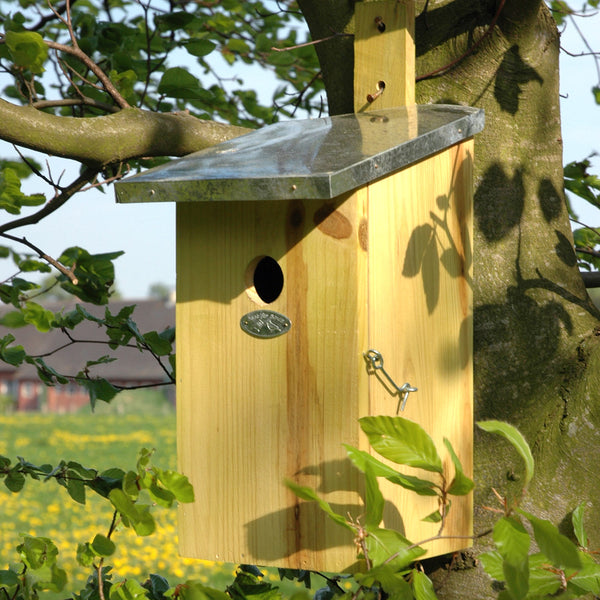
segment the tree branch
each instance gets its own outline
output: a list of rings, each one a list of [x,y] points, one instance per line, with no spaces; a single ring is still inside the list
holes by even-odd
[[[248,132],[249,129],[198,119],[186,113],[156,113],[133,108],[124,109],[114,114],[90,118],[61,117],[39,111],[29,106],[19,106],[0,99],[0,138],[8,142],[52,155],[74,159],[97,169],[102,166],[145,156],[183,156]]]
[[[43,40],[48,47],[74,56],[90,69],[102,84],[107,92],[121,108],[130,108],[129,104],[118,91],[105,73],[100,69],[96,63],[92,60],[77,46],[70,46],[46,40]]]
[[[37,109],[68,106],[79,106],[84,105],[97,108],[109,113],[115,113],[121,110],[114,106],[103,103],[87,97],[83,97],[80,99],[73,98],[53,100],[41,100],[33,102],[32,106]]]
[[[20,238],[6,233],[0,233],[1,237],[23,244],[37,253],[40,258],[46,261],[57,269],[61,273],[71,280],[74,285],[78,285],[78,280],[74,274],[73,271],[63,265],[58,261],[44,252],[39,248],[30,242],[24,237]]]
[[[48,202],[38,211],[30,215],[16,219],[7,223],[0,225],[0,236],[6,232],[22,226],[35,224],[45,217],[54,212],[97,176],[98,171],[93,169],[87,168],[83,172],[75,181],[68,186],[62,189],[60,194]],[[17,241],[22,241],[18,238]]]

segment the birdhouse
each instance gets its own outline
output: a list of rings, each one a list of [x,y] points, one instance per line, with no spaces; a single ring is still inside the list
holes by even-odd
[[[177,398],[179,466],[195,486],[196,503],[180,507],[180,552],[187,557],[340,572],[353,567],[357,553],[348,534],[311,503],[299,500],[283,483],[286,478],[313,488],[339,513],[357,518],[364,512],[360,473],[349,462],[342,443],[368,449],[357,420],[366,415],[401,415],[422,425],[442,451],[444,437],[450,440],[467,473],[471,472],[472,437],[471,244],[473,136],[483,128],[483,111],[462,106],[428,105],[384,109],[319,119],[277,123],[130,178],[116,185],[119,202],[177,202]],[[385,522],[416,542],[436,535],[439,525],[421,521],[438,507],[435,501],[384,482]],[[453,498],[444,538],[425,545],[431,556],[464,548],[468,541],[451,537],[471,535],[472,515],[471,497]],[[454,467],[446,457],[449,478]]]
[[[471,263],[473,136],[483,128],[483,110],[447,105],[414,106],[414,3],[409,0],[374,0],[354,4],[354,114],[275,124],[122,181],[116,185],[119,202],[177,202],[177,397],[179,466],[195,486],[196,501],[180,507],[179,539],[181,555],[211,560],[336,572],[355,569],[356,549],[347,533],[312,503],[299,500],[283,483],[287,479],[315,489],[338,513],[359,521],[364,511],[362,476],[349,462],[343,443],[369,450],[357,419],[367,415],[401,415],[422,425],[441,451],[444,437],[450,441],[468,476],[472,471],[472,340]],[[436,498],[420,496],[382,480],[381,487],[386,501],[383,526],[396,529],[416,543],[436,536],[440,525],[421,520],[438,509]],[[429,557],[465,548],[472,531],[472,497],[454,497],[442,538],[424,544]],[[453,476],[452,458],[444,454],[444,468]]]

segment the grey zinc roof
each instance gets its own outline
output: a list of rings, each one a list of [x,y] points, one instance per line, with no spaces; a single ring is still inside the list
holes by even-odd
[[[288,121],[274,124],[123,180],[116,184],[117,201],[122,203],[165,201],[183,202],[245,200],[329,199],[398,170],[472,136],[483,129],[484,114],[482,109],[452,105],[420,105],[412,108],[403,107],[316,119]]]

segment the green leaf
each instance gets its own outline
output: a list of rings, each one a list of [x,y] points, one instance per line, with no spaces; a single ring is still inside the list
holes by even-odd
[[[138,458],[136,463],[136,467],[139,474],[142,475],[144,474],[149,464],[153,454],[154,454],[154,450],[146,448],[141,448],[138,454]]]
[[[168,491],[172,493],[179,502],[186,503],[194,502],[194,492],[193,487],[186,476],[175,471],[167,470],[158,470],[158,478]]]
[[[155,331],[152,331],[143,335],[143,339],[148,346],[151,351],[158,356],[164,356],[170,354],[172,351],[172,346],[171,342],[165,339],[159,334]]]
[[[387,459],[397,463],[434,472],[443,473],[442,463],[431,438],[420,425],[402,417],[377,416],[358,419],[362,429],[367,436],[373,449]]]
[[[504,579],[505,581],[512,600],[520,600],[526,598],[529,590],[529,567],[528,558],[518,563],[514,564],[505,560],[503,563],[503,567]]]
[[[164,600],[166,592],[169,590],[170,586],[168,580],[162,576],[157,574],[150,574],[149,578],[143,585],[150,593],[150,600]]]
[[[10,168],[5,168],[0,171],[0,207],[11,214],[20,214],[22,206],[36,206],[45,203],[45,197],[41,194],[37,194],[30,196],[25,195],[21,190],[21,180],[14,170]]]
[[[560,575],[548,569],[548,560],[542,553],[537,553],[529,556],[529,597],[537,599],[544,599],[553,597],[558,592],[561,587]]]
[[[145,536],[152,534],[156,527],[155,522],[149,511],[149,506],[135,504],[121,489],[112,489],[108,495],[109,499],[115,508],[132,526],[138,535]]]
[[[530,482],[534,473],[534,460],[530,448],[522,434],[513,426],[507,423],[493,420],[476,423],[480,428],[487,432],[497,434],[505,438],[515,449],[523,459],[525,463],[526,472],[525,477],[525,488]]]
[[[416,569],[412,569],[413,589],[415,600],[438,600],[431,581],[422,571]]]
[[[86,498],[85,485],[84,481],[81,480],[77,474],[72,471],[67,472],[68,477],[66,481],[66,485],[67,491],[70,497],[74,500],[80,504],[85,504]]]
[[[377,477],[373,474],[371,466],[368,462],[365,474],[366,494],[365,501],[366,506],[365,519],[365,525],[369,528],[374,528],[378,527],[383,518],[383,513],[385,502],[378,483]]]
[[[422,519],[421,520],[421,521],[426,522],[437,523],[441,522],[442,518],[442,516],[439,510],[436,510],[428,515]]]
[[[16,548],[22,559],[29,568],[33,570],[37,570],[47,566],[55,565],[58,554],[58,550],[54,543],[49,539],[44,537],[36,537],[27,535],[23,535],[24,541]]]
[[[353,532],[355,531],[342,515],[335,513],[329,504],[318,496],[318,494],[311,488],[307,486],[302,486],[290,480],[285,480],[285,484],[295,495],[304,500],[316,502],[321,509],[335,522],[340,525]]]
[[[368,465],[376,477],[384,477],[391,482],[399,485],[420,495],[427,496],[438,496],[438,492],[434,489],[435,483],[430,481],[421,479],[417,477],[403,474],[398,472],[394,469],[372,456],[367,452],[357,449],[349,445],[344,444],[349,458],[358,469],[365,473]]]
[[[596,103],[600,105],[600,86],[594,86],[592,89],[592,93],[594,97]]]
[[[110,80],[114,83],[118,90],[125,98],[125,99],[133,103],[137,100],[134,92],[134,87],[137,82],[136,72],[131,69],[127,69],[127,70],[120,72],[113,70],[109,73]]]
[[[11,492],[16,493],[21,491],[24,486],[25,482],[25,477],[16,467],[9,471],[4,480],[5,485]]]
[[[567,537],[560,533],[556,527],[550,522],[546,520],[538,518],[520,509],[519,513],[529,520],[533,528],[535,539],[541,552],[557,567],[564,568],[580,569],[582,565],[581,557],[577,548]]]
[[[186,99],[207,99],[212,95],[201,86],[199,80],[186,69],[179,67],[174,67],[165,71],[158,86],[158,92],[168,97]]]
[[[53,385],[57,383],[61,384],[65,384],[69,383],[69,379],[61,375],[41,358],[34,358],[30,356],[26,356],[25,359],[26,362],[35,366],[37,371],[38,377],[47,385]]]
[[[129,471],[123,476],[122,485],[122,490],[130,499],[134,500],[138,498],[141,488],[139,484],[139,474],[133,471]]]
[[[515,600],[527,597],[529,586],[529,559],[530,537],[520,522],[512,517],[503,517],[495,523],[493,533],[493,538],[499,553],[503,559],[503,567],[504,579],[511,594]]]
[[[221,591],[209,588],[199,582],[189,580],[178,587],[178,600],[231,600],[231,596]],[[238,597],[243,598],[255,597],[257,594],[243,594]],[[257,600],[261,600],[259,595]]]
[[[114,542],[105,536],[98,533],[94,538],[91,544],[91,547],[97,556],[106,557],[113,555],[116,549]]]
[[[503,517],[495,523],[493,530],[493,538],[497,548],[502,557],[510,562],[517,563],[521,561],[528,556],[530,547],[530,538],[523,526],[518,520],[513,517]]]
[[[104,355],[99,358],[98,359],[86,361],[86,365],[85,363],[86,368],[102,364],[108,364],[116,361],[117,359],[108,355]]]
[[[53,592],[61,592],[64,588],[68,579],[65,571],[54,564],[50,565],[44,566],[35,572],[34,574],[30,573],[31,580],[34,581],[33,588],[36,590],[43,590]]]
[[[372,568],[365,573],[356,573],[354,577],[358,584],[366,588],[374,588],[379,584],[391,600],[413,600],[413,596],[410,585],[401,575],[397,574],[390,565],[381,565]]]
[[[207,56],[209,54],[216,48],[216,44],[208,39],[193,39],[184,43],[183,46],[188,52],[194,56],[201,57]]]
[[[22,327],[28,324],[27,323],[24,318],[23,312],[20,310],[16,311],[11,311],[4,314],[0,320],[0,324],[10,329]]]
[[[160,486],[156,482],[151,476],[152,482],[148,485],[144,486],[148,491],[151,498],[157,505],[162,506],[168,508],[172,506],[175,500],[174,496],[171,492]]]
[[[232,52],[241,54],[245,54],[249,52],[250,48],[247,43],[243,40],[238,38],[232,38],[228,40],[226,45],[227,49]]]
[[[54,316],[53,312],[43,308],[42,306],[32,301],[28,301],[22,310],[24,321],[29,324],[33,324],[39,332],[48,332],[53,328]]]
[[[11,570],[0,570],[0,587],[5,588],[9,587],[9,588],[19,584],[20,580],[18,574]]]
[[[115,387],[107,380],[103,378],[91,379],[86,379],[78,378],[78,383],[87,390],[90,396],[90,401],[93,408],[97,400],[100,400],[105,402],[109,402],[118,394],[119,390]]]
[[[78,544],[76,556],[77,561],[81,566],[88,567],[92,565],[97,555],[92,549],[91,544],[87,543],[83,544]]]
[[[22,346],[18,345],[13,347],[9,345],[16,340],[13,334],[8,334],[0,339],[0,358],[7,363],[14,366],[20,366],[27,355]]]
[[[596,596],[600,596],[600,565],[593,563],[591,563],[586,565],[569,580],[569,583],[576,585],[586,591],[590,592]]]
[[[572,14],[573,10],[569,7],[568,3],[563,0],[551,0],[550,4],[552,10],[552,14],[558,26],[559,25],[563,25],[565,16]]]
[[[581,502],[573,511],[572,516],[572,521],[574,532],[579,544],[581,548],[587,548],[588,542],[587,536],[585,530],[583,518],[584,518],[585,506],[585,502]]]
[[[474,483],[470,478],[465,475],[460,461],[448,439],[444,438],[444,443],[450,455],[455,468],[455,475],[448,490],[448,493],[454,495],[466,495],[473,489]]]
[[[497,581],[504,581],[503,559],[499,552],[492,551],[490,552],[482,553],[478,558],[487,574],[493,579]]]
[[[415,545],[395,530],[380,528],[368,528],[365,542],[370,560],[372,561],[373,566],[378,566],[384,564],[388,564],[397,571],[406,567],[425,554],[427,550]],[[388,560],[393,556],[393,560]]]
[[[26,31],[6,31],[4,39],[9,50],[15,65],[28,69],[32,72],[38,74],[44,72],[43,66],[48,54],[48,47],[39,33]]]
[[[155,16],[155,23],[160,31],[172,31],[189,27],[195,19],[194,14],[183,11],[175,11]]]
[[[120,252],[104,253],[93,255],[79,247],[72,247],[65,250],[59,259],[62,264],[73,269],[78,281],[76,285],[62,276],[61,287],[66,291],[76,296],[84,301],[99,305],[107,304],[110,294],[110,290],[114,283],[115,274],[113,261],[124,253]]]
[[[109,596],[110,600],[137,600],[146,597],[146,589],[134,579],[128,579],[112,585]]]

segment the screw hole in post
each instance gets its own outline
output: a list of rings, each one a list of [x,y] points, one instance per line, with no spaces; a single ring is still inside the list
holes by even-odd
[[[269,304],[275,301],[280,295],[283,289],[284,281],[283,271],[275,259],[269,256],[261,256],[254,259],[248,266],[246,272],[246,277],[247,293],[252,300],[260,304]]]
[[[367,101],[370,103],[374,102],[376,98],[378,98],[383,92],[386,86],[386,85],[385,81],[378,81],[377,86],[377,90],[375,93],[367,95]]]

